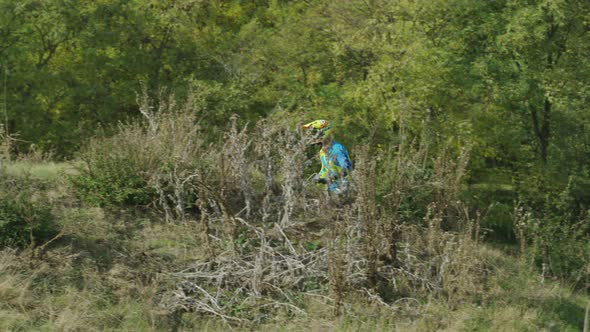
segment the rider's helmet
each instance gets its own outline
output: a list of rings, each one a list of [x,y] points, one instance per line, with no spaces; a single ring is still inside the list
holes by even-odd
[[[310,140],[311,138],[312,143],[319,143],[324,138],[332,133],[331,125],[328,121],[324,120],[316,120],[307,124],[303,125],[303,128],[307,130],[310,135]]]

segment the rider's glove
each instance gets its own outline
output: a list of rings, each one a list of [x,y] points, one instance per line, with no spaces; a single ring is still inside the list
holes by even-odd
[[[313,178],[311,179],[315,182],[323,184],[326,184],[327,182],[325,178],[321,178],[319,174],[315,174]]]

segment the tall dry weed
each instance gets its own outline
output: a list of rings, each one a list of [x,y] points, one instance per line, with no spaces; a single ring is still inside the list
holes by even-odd
[[[357,211],[357,221],[361,231],[359,235],[362,240],[363,246],[362,250],[364,253],[367,264],[367,278],[372,288],[377,284],[377,273],[380,248],[380,244],[382,240],[376,201],[376,190],[375,186],[376,176],[376,165],[375,160],[370,160],[370,154],[369,147],[363,146],[358,149],[356,153],[357,159],[355,162],[354,179],[356,199],[355,202],[355,207]]]

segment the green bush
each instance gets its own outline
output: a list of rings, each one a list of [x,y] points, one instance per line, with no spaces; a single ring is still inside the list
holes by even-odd
[[[83,152],[83,158],[86,162],[86,167],[80,167],[78,175],[70,177],[72,183],[80,198],[86,202],[95,205],[104,206],[113,205],[117,206],[128,205],[146,205],[153,199],[154,192],[148,185],[148,180],[145,176],[145,169],[137,157],[138,151],[133,151],[128,142],[121,141],[118,145],[114,137],[91,143],[92,145]]]
[[[0,196],[0,248],[9,247],[24,248],[31,245],[39,244],[53,237],[57,232],[57,226],[49,205],[44,197],[40,196],[38,186],[27,180],[12,179],[7,183],[3,183],[2,193]]]
[[[475,186],[464,192],[462,196],[470,208],[481,212],[482,218],[481,226],[486,232],[486,238],[495,242],[512,243],[516,241],[513,222],[514,202],[517,198],[515,193],[509,189],[506,189],[492,183]]]
[[[143,121],[118,125],[116,134],[109,137],[99,136],[92,140],[81,152],[80,157],[85,163],[79,170],[79,174],[71,177],[71,181],[80,198],[90,204],[102,206],[140,206],[154,203],[164,210],[171,210],[170,206],[186,206],[184,201],[192,198],[188,183],[196,167],[196,160],[201,160],[200,155],[202,141],[194,107],[194,98],[189,98],[181,108],[177,106],[174,98],[160,100],[156,108],[152,101],[145,92],[140,101],[140,110],[144,117]]]
[[[586,283],[590,281],[587,268],[590,267],[590,213],[587,196],[580,188],[589,182],[583,178],[572,178],[567,187],[558,194],[552,193],[547,194],[543,209],[536,211],[532,209],[518,209],[516,215],[517,230],[520,234],[522,247],[529,245],[525,253],[529,255],[530,260],[547,275],[572,283],[578,287],[584,287]]]
[[[588,276],[587,267],[590,266],[590,242],[588,238],[588,234],[590,227],[587,220],[581,220],[575,223],[569,223],[557,218],[547,218],[534,225],[536,236],[534,240],[534,244],[529,252],[537,266],[542,269],[545,264],[546,273],[561,280],[572,282],[576,286],[583,287],[589,281]]]

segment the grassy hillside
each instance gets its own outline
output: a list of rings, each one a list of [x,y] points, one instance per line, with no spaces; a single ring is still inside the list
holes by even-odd
[[[3,189],[20,182],[36,189],[33,196],[43,197],[55,218],[57,238],[45,246],[53,235],[37,242],[35,251],[27,246],[21,249],[3,248],[0,256],[0,330],[52,330],[75,331],[104,330],[211,330],[244,329],[288,331],[317,330],[487,331],[580,331],[584,322],[584,310],[588,297],[556,281],[541,277],[517,252],[516,248],[501,248],[482,243],[472,231],[448,231],[432,224],[405,228],[398,243],[398,261],[394,263],[379,263],[376,282],[367,281],[367,271],[355,250],[355,246],[369,250],[366,244],[358,244],[345,225],[353,219],[294,220],[283,228],[248,225],[231,245],[223,237],[222,228],[212,223],[208,238],[204,238],[203,223],[189,218],[182,222],[165,222],[160,214],[141,209],[90,206],[79,201],[67,181],[69,166],[38,162],[27,166],[10,164],[2,179]],[[290,262],[295,265],[306,262],[302,268],[279,266]],[[186,290],[192,282],[203,290]],[[215,281],[211,282],[203,278],[207,271]],[[439,265],[446,261],[446,270]],[[269,279],[274,273],[282,275]]]

